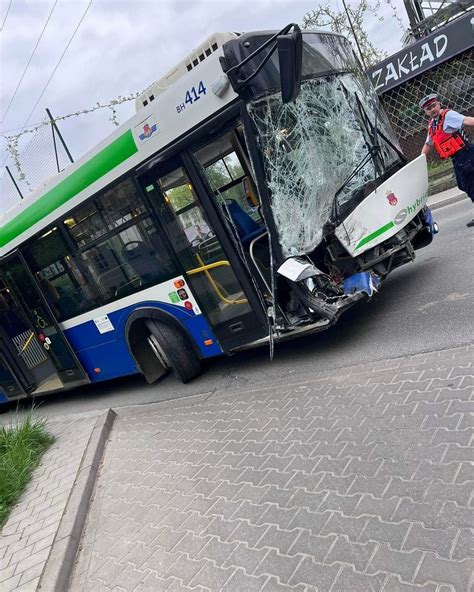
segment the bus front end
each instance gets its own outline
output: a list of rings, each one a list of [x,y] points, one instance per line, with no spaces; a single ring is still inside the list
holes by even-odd
[[[272,261],[273,297],[286,320],[301,325],[305,319],[330,324],[336,321],[341,313],[356,301],[373,294],[392,270],[414,259],[416,250],[430,243],[438,229],[427,206],[428,184],[426,158],[422,156],[407,164],[372,85],[362,70],[348,41],[342,36],[321,32],[300,32],[296,26],[290,45],[280,44],[281,35],[264,32],[246,34],[226,44],[222,64],[243,102],[242,117],[268,235],[268,244]],[[288,88],[288,73],[282,70],[289,64],[295,83],[295,88]]]

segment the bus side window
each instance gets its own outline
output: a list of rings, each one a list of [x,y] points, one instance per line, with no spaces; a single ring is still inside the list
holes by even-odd
[[[69,248],[58,227],[53,227],[29,243],[25,252],[26,258],[32,271],[36,277],[44,295],[55,315],[61,321],[74,316],[83,312],[85,301],[91,307],[99,303],[97,291],[90,285],[86,281],[85,275],[75,261],[74,254]]]
[[[145,205],[132,180],[127,178],[112,188],[97,196],[73,212],[64,222],[71,236],[79,248],[83,247],[137,218],[143,216],[145,212]]]
[[[139,220],[135,225],[120,229],[104,240],[90,248],[83,250],[81,255],[96,283],[103,303],[109,302],[175,277],[178,273],[163,242],[150,217]]]
[[[126,178],[111,188],[97,195],[74,211],[63,223],[77,246],[78,251],[76,258],[87,271],[101,304],[108,303],[178,275],[170,254],[151,217],[147,214],[144,202],[132,178]]]
[[[111,231],[139,216],[145,212],[145,205],[134,184],[131,179],[126,179],[106,192],[98,198],[98,204],[103,217],[105,221],[107,230]]]
[[[244,151],[240,147],[240,141],[237,133],[230,132],[196,151],[195,154],[203,169],[206,177],[217,201],[220,204],[236,202],[235,210],[240,209],[254,221],[258,224],[263,223],[258,208],[258,200],[249,168]]]
[[[62,227],[53,227],[29,243],[25,253],[28,262],[39,283],[43,293],[58,320],[66,320],[89,310],[174,277],[178,274],[170,254],[151,217],[144,212],[144,205],[132,180],[126,179],[112,189],[80,206],[63,221]],[[68,241],[64,233],[69,233]]]

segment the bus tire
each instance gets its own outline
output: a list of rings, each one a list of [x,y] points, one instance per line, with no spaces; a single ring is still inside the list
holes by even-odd
[[[152,337],[159,343],[162,356],[159,356],[161,362],[163,357],[166,364],[183,383],[187,383],[201,374],[201,362],[188,338],[182,332],[167,324],[154,320],[148,320],[147,325]]]

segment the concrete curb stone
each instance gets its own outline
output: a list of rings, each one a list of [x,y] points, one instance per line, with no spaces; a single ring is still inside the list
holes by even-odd
[[[116,416],[112,409],[108,409],[97,418],[82,459],[80,466],[55,538],[39,583],[38,589],[50,592],[59,592],[67,589],[70,576],[79,544],[83,525],[88,511],[91,495],[94,487],[99,466],[107,440]]]
[[[451,205],[458,202],[463,201],[467,199],[465,194],[464,193],[460,193],[460,194],[449,197],[442,200],[433,202],[430,206],[429,204],[430,209],[433,210],[439,209],[446,206]]]

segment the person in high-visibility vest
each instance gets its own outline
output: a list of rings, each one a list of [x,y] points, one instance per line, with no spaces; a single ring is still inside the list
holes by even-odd
[[[467,194],[474,204],[474,146],[469,141],[464,129],[466,127],[474,126],[474,117],[463,115],[451,109],[443,109],[436,93],[432,93],[423,98],[419,103],[420,107],[430,119],[427,137],[421,153],[427,155],[434,149],[440,158],[445,159],[451,158],[458,187]],[[474,228],[474,218],[466,225]]]

